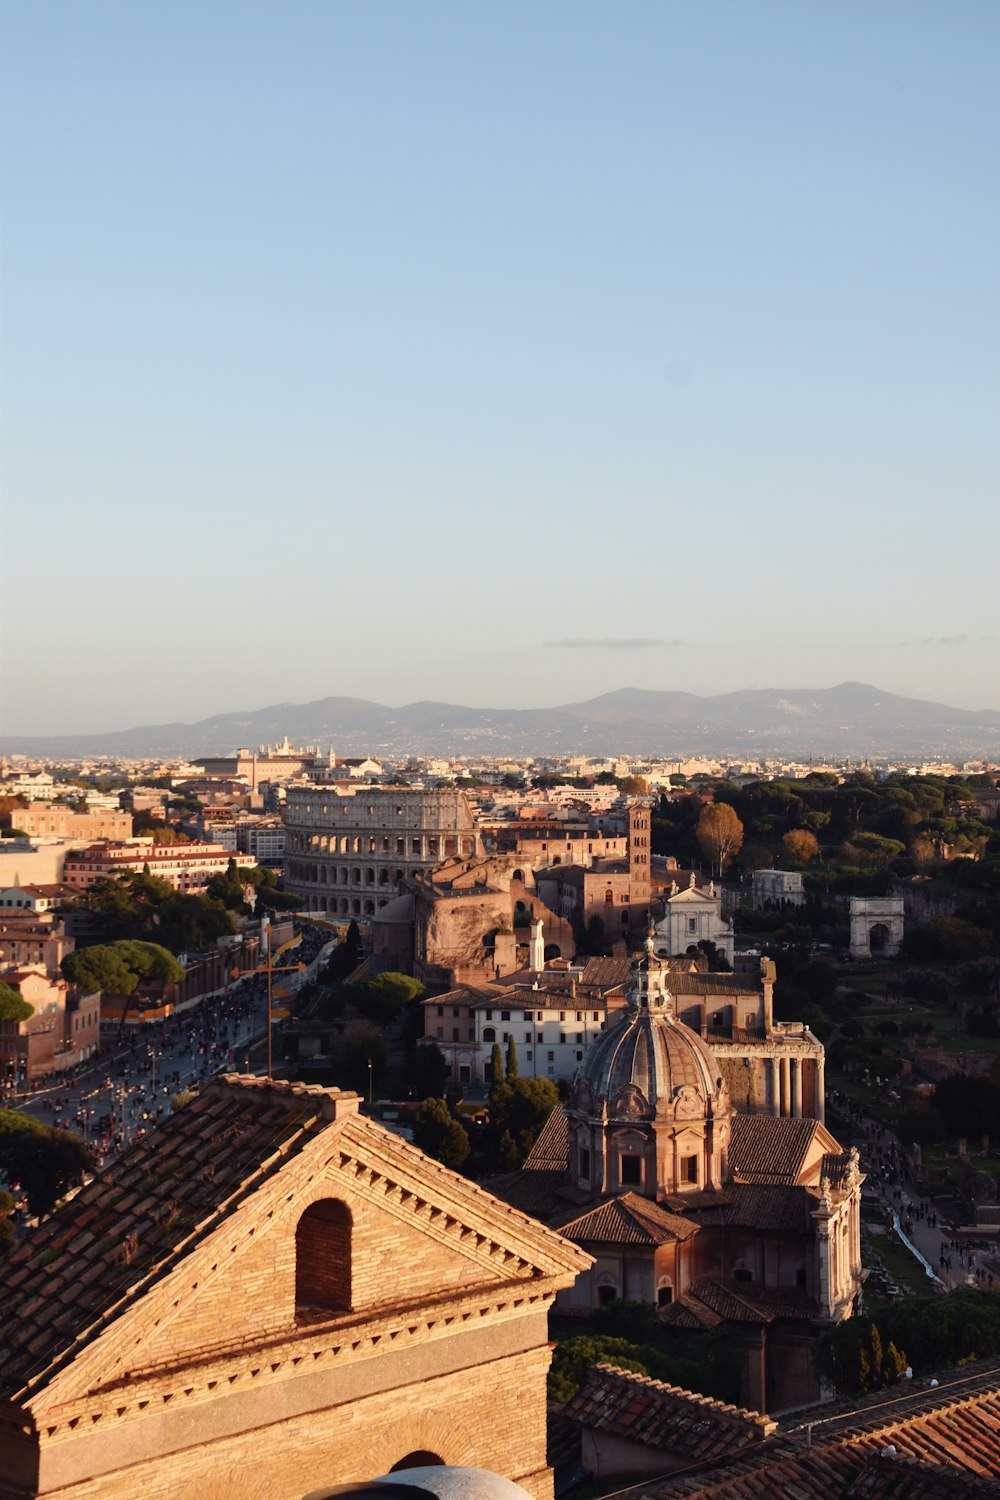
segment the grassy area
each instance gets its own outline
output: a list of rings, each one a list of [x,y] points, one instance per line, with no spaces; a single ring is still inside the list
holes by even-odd
[[[881,1219],[877,1221],[866,1217],[864,1223],[873,1250],[889,1278],[894,1282],[908,1295],[926,1296],[934,1289],[934,1284],[916,1259],[894,1232]],[[869,1280],[865,1289],[865,1304],[870,1307],[884,1304],[890,1299],[881,1295]]]

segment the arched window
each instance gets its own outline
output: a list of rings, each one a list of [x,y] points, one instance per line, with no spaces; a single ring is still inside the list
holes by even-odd
[[[753,1282],[753,1271],[748,1267],[744,1259],[739,1259],[734,1263],[733,1274],[733,1280],[739,1282]]]
[[[672,1282],[669,1277],[664,1276],[659,1279],[657,1286],[657,1307],[664,1307],[670,1305],[673,1299],[673,1287]]]
[[[515,869],[512,875],[512,881],[516,881],[523,884],[525,879],[523,870],[519,869]]]
[[[496,1031],[494,1027],[485,1027],[483,1031],[483,1041],[491,1043],[495,1042],[496,1038]]]
[[[345,1204],[335,1199],[322,1199],[309,1206],[300,1217],[296,1230],[295,1312],[297,1318],[318,1317],[330,1312],[351,1310],[351,1216]]]

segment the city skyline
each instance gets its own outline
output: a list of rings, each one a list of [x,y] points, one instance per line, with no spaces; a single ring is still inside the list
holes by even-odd
[[[776,3],[569,5],[477,11],[446,3],[326,6],[302,0],[279,14],[259,4],[138,10],[110,2],[79,10],[48,2],[7,12],[2,23],[4,160],[2,729],[5,735],[98,732],[338,694],[397,704],[423,699],[530,707],[584,699],[628,685],[704,693],[858,681],[965,709],[999,709],[994,558],[1000,536],[996,431],[999,134],[992,79],[1000,13],[972,0],[946,12],[929,3],[799,10]]]

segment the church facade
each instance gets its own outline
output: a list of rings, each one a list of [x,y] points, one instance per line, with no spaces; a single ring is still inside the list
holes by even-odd
[[[590,1264],[586,1252],[450,1172],[358,1112],[358,1096],[258,1079],[221,1077],[40,1226],[5,1262],[6,1321],[0,1339],[0,1497],[4,1500],[168,1500],[295,1500],[313,1489],[357,1481],[423,1462],[489,1468],[545,1500],[553,1491],[545,1450],[545,1379],[550,1358],[546,1316],[554,1298]]]
[[[678,1016],[677,975],[655,951],[652,933],[642,956],[633,963],[626,1008],[596,1037],[583,1061],[565,1109],[546,1131],[536,1160],[498,1189],[513,1202],[534,1207],[548,1196],[546,1219],[593,1257],[592,1267],[558,1297],[560,1307],[583,1312],[618,1299],[652,1303],[665,1324],[691,1330],[733,1325],[742,1333],[745,1360],[740,1401],[756,1411],[776,1410],[818,1394],[809,1348],[817,1332],[852,1315],[861,1290],[860,1203],[862,1180],[856,1151],[844,1152],[821,1120],[805,1116],[737,1111],[721,1065],[708,1040]]]

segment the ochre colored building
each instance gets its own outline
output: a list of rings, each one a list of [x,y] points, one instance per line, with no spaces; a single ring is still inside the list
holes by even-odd
[[[590,1264],[584,1251],[446,1169],[359,1113],[357,1095],[242,1077],[218,1078],[47,1221],[4,1262],[5,1315],[0,1340],[0,1498],[7,1500],[295,1500],[315,1488],[371,1478],[420,1455],[425,1461],[488,1468],[549,1500],[553,1482],[546,1460],[545,1378],[550,1359],[545,1316],[556,1294]]]

